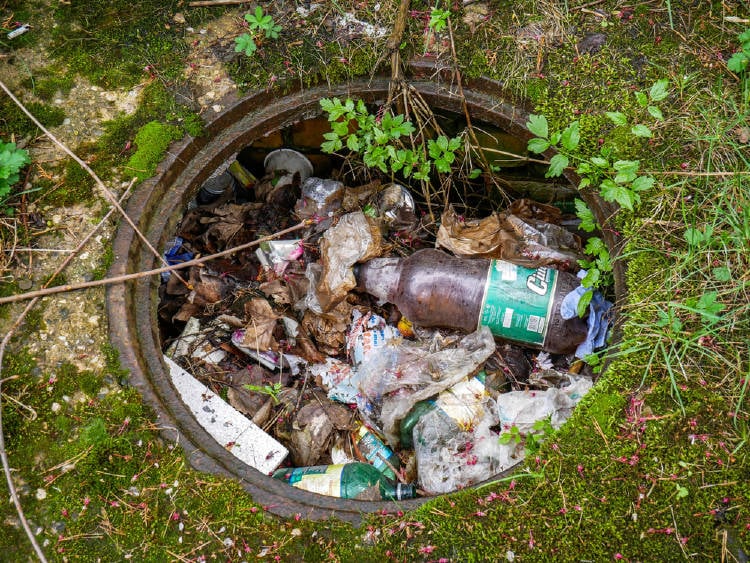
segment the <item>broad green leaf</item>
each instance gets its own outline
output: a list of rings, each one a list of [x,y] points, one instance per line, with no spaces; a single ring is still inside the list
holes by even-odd
[[[537,153],[541,153],[548,149],[550,145],[549,141],[545,139],[541,138],[533,138],[529,140],[527,147],[530,152]]]
[[[635,136],[640,137],[648,138],[652,137],[652,133],[650,128],[645,125],[640,124],[632,127],[631,131]]]
[[[331,128],[333,132],[342,137],[348,135],[349,131],[348,123],[341,121],[336,121],[331,124]]]
[[[637,172],[640,165],[640,161],[636,160],[618,160],[613,163],[613,167],[616,171],[623,172]]]
[[[430,139],[428,142],[428,152],[430,157],[434,159],[440,158],[443,152],[435,140]]]
[[[750,61],[750,59],[746,53],[742,52],[738,52],[733,54],[727,62],[727,68],[731,71],[739,74],[746,70]]]
[[[411,122],[405,121],[399,125],[397,129],[395,129],[400,135],[407,136],[414,132],[415,128]]]
[[[581,281],[581,286],[589,288],[596,287],[601,277],[601,273],[598,269],[594,268],[588,270],[586,274]]]
[[[750,43],[750,28],[748,28],[742,33],[738,36],[739,41],[743,44],[743,48],[746,48],[750,46],[746,44]]]
[[[584,201],[579,199],[575,200],[576,215],[581,221],[580,228],[587,232],[593,232],[597,226],[595,217],[592,212]]]
[[[561,136],[561,144],[566,150],[573,151],[578,146],[580,139],[580,129],[578,121],[574,121],[564,130]]]
[[[668,79],[664,78],[656,81],[651,88],[649,92],[649,96],[652,101],[660,101],[665,99],[668,95]]]
[[[591,180],[585,177],[580,180],[578,187],[580,191],[581,190],[587,187],[591,184]]]
[[[438,147],[444,151],[448,149],[449,143],[448,139],[445,135],[441,135],[437,138],[436,142]]]
[[[448,149],[448,150],[453,152],[459,149],[461,145],[461,138],[459,137],[454,137],[449,140]]]
[[[631,190],[624,186],[617,184],[611,180],[604,180],[601,185],[601,196],[607,201],[612,202],[616,202],[630,211],[633,211],[634,194]]]
[[[642,107],[646,107],[648,104],[648,99],[645,93],[638,91],[635,94],[636,100],[638,104]]]
[[[549,168],[545,176],[548,177],[555,177],[560,176],[565,169],[569,163],[569,158],[561,154],[557,154],[551,158]]]
[[[605,169],[609,167],[610,165],[609,161],[605,158],[599,157],[591,157],[591,162],[596,166],[600,168],[604,168]]]
[[[696,308],[700,311],[701,315],[713,321],[718,320],[718,313],[725,309],[725,305],[717,301],[718,292],[714,291],[703,293],[696,304]]]
[[[619,126],[623,126],[627,125],[627,118],[623,113],[619,112],[605,112],[606,117],[608,117],[615,125]]]
[[[450,162],[445,158],[439,158],[434,161],[435,167],[438,172],[445,173],[449,173],[451,170]]]
[[[332,110],[334,106],[334,102],[330,99],[326,98],[322,98],[319,102],[320,105],[323,110],[324,111],[328,113],[328,112],[333,111]]]
[[[247,56],[252,56],[255,51],[257,50],[257,46],[252,38],[249,34],[245,33],[235,38],[235,52],[243,52]]]
[[[358,138],[354,135],[350,135],[347,139],[347,146],[350,150],[354,152],[358,152],[360,148]]]
[[[638,191],[645,191],[650,189],[654,185],[655,181],[654,177],[646,176],[639,176],[633,181],[631,185],[631,189]]]
[[[472,169],[468,176],[470,180],[471,179],[475,179],[479,177],[481,175],[482,171],[483,170],[479,169],[474,168],[476,169]]]
[[[636,160],[619,160],[614,162],[612,166],[618,173],[614,179],[615,183],[622,184],[631,182],[636,179],[637,174],[640,164],[640,162]]]
[[[649,105],[647,109],[648,113],[658,120],[663,120],[663,114],[660,108],[653,106]]]
[[[577,313],[580,319],[586,315],[587,309],[590,303],[594,293],[594,289],[588,289],[580,298],[577,307]]]
[[[531,133],[538,137],[545,138],[545,140],[548,136],[548,124],[547,120],[545,116],[541,115],[529,114],[529,120],[526,124],[526,126]]]
[[[550,144],[552,145],[556,145],[560,142],[562,133],[558,131],[554,131],[550,136]]]
[[[724,282],[729,282],[732,278],[731,271],[727,266],[715,267],[712,272],[715,278],[719,281]]]
[[[615,183],[620,184],[624,184],[629,183],[636,179],[636,174],[633,172],[627,171],[625,172],[621,172],[616,175],[614,179]]]
[[[591,237],[587,242],[584,252],[589,255],[596,256],[602,253],[607,251],[606,246],[600,237]]]
[[[687,243],[692,246],[697,246],[704,242],[705,237],[702,231],[693,227],[690,227],[685,230],[684,237]]]

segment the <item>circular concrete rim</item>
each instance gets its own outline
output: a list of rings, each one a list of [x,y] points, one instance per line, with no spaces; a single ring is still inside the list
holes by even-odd
[[[213,439],[195,420],[172,386],[159,344],[156,313],[158,281],[157,277],[108,286],[107,301],[110,339],[119,351],[122,366],[129,370],[129,383],[138,389],[145,401],[156,412],[156,422],[165,438],[181,445],[194,469],[236,478],[254,500],[280,516],[300,515],[312,519],[337,518],[358,523],[364,513],[413,509],[430,499],[373,502],[333,498],[296,489],[273,479],[244,464]],[[302,120],[320,116],[319,98],[331,96],[360,98],[370,103],[383,103],[387,98],[389,81],[382,77],[332,86],[324,85],[283,93],[277,90],[256,93],[226,103],[226,109],[208,125],[204,137],[186,139],[171,148],[154,177],[138,186],[128,202],[126,211],[154,248],[163,248],[173,232],[188,202],[211,173],[239,150],[268,133]],[[493,124],[526,140],[532,137],[525,127],[528,113],[505,95],[499,82],[482,79],[464,83],[464,94],[472,119]],[[429,68],[412,65],[410,84],[436,109],[462,114],[461,99],[454,84]],[[122,224],[113,243],[115,262],[108,275],[115,276],[156,268],[158,264],[129,226]],[[601,225],[606,225],[616,209],[590,193],[583,196]],[[615,264],[615,292],[619,300],[625,296],[624,267],[618,260]],[[603,236],[613,256],[618,256],[621,245],[613,230],[604,228]],[[567,178],[575,184],[577,179],[572,175]]]

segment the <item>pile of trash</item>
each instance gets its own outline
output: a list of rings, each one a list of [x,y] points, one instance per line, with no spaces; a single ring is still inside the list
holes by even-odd
[[[376,180],[353,187],[336,178],[317,178],[309,158],[291,149],[277,149],[265,156],[265,175],[257,179],[235,158],[206,181],[185,214],[163,254],[171,265],[204,256],[274,233],[307,218],[311,226],[293,238],[262,243],[255,252],[234,253],[162,278],[159,312],[165,356],[237,410],[283,454],[255,467],[297,487],[343,498],[396,499],[445,493],[479,483],[522,461],[530,445],[537,444],[551,428],[558,428],[592,385],[592,376],[579,374],[583,356],[605,345],[611,304],[597,294],[583,319],[575,311],[582,291],[573,270],[582,255],[579,235],[561,226],[562,213],[555,207],[521,198],[505,210],[477,219],[465,218],[450,206],[433,229],[408,187]]]

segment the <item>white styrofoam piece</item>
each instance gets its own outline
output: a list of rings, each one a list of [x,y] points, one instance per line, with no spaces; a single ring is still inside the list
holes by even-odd
[[[170,376],[183,401],[191,411],[201,426],[220,444],[242,461],[265,474],[269,474],[277,469],[288,453],[287,449],[250,420],[213,392],[168,357],[164,355],[164,360],[170,370]]]

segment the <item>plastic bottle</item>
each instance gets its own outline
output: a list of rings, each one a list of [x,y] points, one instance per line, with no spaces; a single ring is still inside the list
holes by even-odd
[[[381,300],[395,304],[403,315],[416,325],[451,328],[472,331],[481,325],[488,325],[495,336],[554,353],[571,353],[587,337],[587,320],[576,317],[566,320],[559,314],[563,298],[581,284],[573,274],[544,267],[530,269],[504,261],[455,257],[435,249],[423,249],[406,258],[380,258],[358,265],[355,269],[358,289],[370,293]]]
[[[404,448],[413,448],[413,430],[418,421],[427,414],[436,411],[442,428],[441,434],[449,436],[472,427],[482,417],[484,410],[483,404],[488,391],[485,386],[486,376],[483,371],[472,378],[461,382],[438,394],[437,398],[417,402],[402,420],[400,424],[400,445]]]
[[[394,469],[398,470],[400,466],[400,461],[398,456],[369,428],[365,425],[360,423],[352,434],[355,450],[362,461],[366,461],[391,480],[396,480]]]
[[[354,462],[345,464],[292,468],[280,468],[272,474],[273,478],[286,482],[292,486],[304,490],[324,495],[347,499],[370,500],[400,500],[412,498],[416,495],[415,485],[409,484],[395,483],[386,477],[372,465],[360,462]]]

